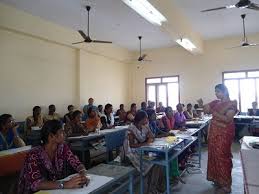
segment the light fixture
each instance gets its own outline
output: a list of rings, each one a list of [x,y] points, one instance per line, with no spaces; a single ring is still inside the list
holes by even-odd
[[[180,38],[182,39],[177,39],[176,42],[187,50],[192,51],[192,50],[197,48],[189,39],[185,38]]]
[[[151,4],[146,0],[121,0],[130,7],[147,20],[151,23],[157,25],[162,25],[162,22],[164,22],[168,20]]]

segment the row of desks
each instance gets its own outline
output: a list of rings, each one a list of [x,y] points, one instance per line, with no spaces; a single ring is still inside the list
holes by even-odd
[[[243,171],[244,183],[244,189],[246,194],[258,194],[259,192],[259,161],[258,163],[259,155],[259,150],[252,147],[252,143],[256,142],[259,143],[259,137],[247,136],[245,136],[241,141],[241,151],[240,151],[242,167]]]
[[[175,130],[172,131],[178,140],[170,143],[170,138],[157,138],[154,143],[153,143],[148,146],[144,146],[139,148],[140,156],[140,169],[142,172],[143,161],[147,161],[153,164],[164,166],[166,170],[166,194],[170,194],[170,179],[169,175],[170,169],[170,162],[175,159],[178,159],[178,156],[193,144],[198,141],[198,150],[199,166],[200,169],[201,165],[201,143],[202,139],[201,134],[203,129],[209,124],[210,118],[206,119],[197,121],[190,121],[186,122],[186,127],[190,126],[191,127],[195,126],[198,128],[189,128],[185,131]],[[144,178],[141,172],[140,194],[144,194]],[[147,154],[152,152],[159,156],[151,159],[147,158]]]

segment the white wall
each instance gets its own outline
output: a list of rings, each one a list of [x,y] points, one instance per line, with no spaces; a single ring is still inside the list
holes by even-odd
[[[78,104],[76,93],[76,50],[71,48],[55,44],[19,34],[3,30],[0,30],[0,80],[0,89],[1,93],[0,100],[0,113],[11,113],[19,120],[23,120],[29,114],[31,114],[33,106],[38,105],[43,106],[43,108],[53,103],[57,106],[57,111],[64,113],[68,104]]]
[[[180,94],[182,103],[195,103],[198,98],[202,97],[205,101],[209,101],[215,98],[214,95],[214,86],[217,84],[222,82],[222,71],[255,69],[259,69],[259,47],[250,48],[226,49],[227,48],[240,44],[241,37],[231,38],[221,39],[217,40],[205,41],[204,54],[200,55],[193,55],[189,53],[182,48],[178,47],[149,50],[145,52],[152,61],[141,65],[139,69],[136,68],[137,64],[132,68],[132,87],[131,96],[132,100],[138,103],[145,99],[145,77],[180,75]],[[259,34],[248,37],[251,42],[259,42]]]
[[[86,103],[89,97],[95,98],[97,104],[104,104],[108,102],[113,103],[115,110],[120,103],[128,104],[128,82],[129,76],[128,67],[125,63],[131,55],[126,49],[119,48],[115,45],[110,45],[94,44],[90,45],[82,44],[72,47],[71,42],[78,41],[80,37],[77,32],[43,20],[39,18],[0,3],[0,114],[9,113],[13,115],[17,120],[21,121],[31,114],[33,106],[38,105],[43,106],[43,112],[46,113],[48,105],[54,103],[57,107],[57,112],[64,114],[68,105],[73,104],[79,107]]]

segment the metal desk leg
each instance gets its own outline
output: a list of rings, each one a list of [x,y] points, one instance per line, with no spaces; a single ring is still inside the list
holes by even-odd
[[[201,168],[201,142],[202,141],[201,137],[202,139],[201,134],[201,130],[199,130],[198,135],[198,147],[199,161],[199,168]]]
[[[129,178],[129,194],[133,194],[133,173],[130,173]]]
[[[142,172],[143,160],[142,156],[143,158],[143,152],[141,149],[140,154],[140,194],[144,194],[144,179],[143,181],[144,178]]]
[[[167,194],[170,194],[170,179],[169,172],[170,168],[168,158],[168,152],[165,153],[166,165],[166,180]]]

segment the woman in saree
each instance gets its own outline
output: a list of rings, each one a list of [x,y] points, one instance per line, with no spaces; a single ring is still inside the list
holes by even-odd
[[[207,178],[208,180],[213,182],[216,187],[218,187],[221,193],[230,193],[231,191],[232,179],[231,175],[232,167],[232,160],[231,145],[234,139],[235,132],[234,117],[237,111],[237,101],[230,101],[228,90],[226,86],[222,84],[215,85],[215,94],[218,99],[213,101],[208,104],[204,105],[202,99],[198,100],[200,106],[203,107],[205,113],[212,114],[212,118],[209,129],[208,140],[208,155]]]

